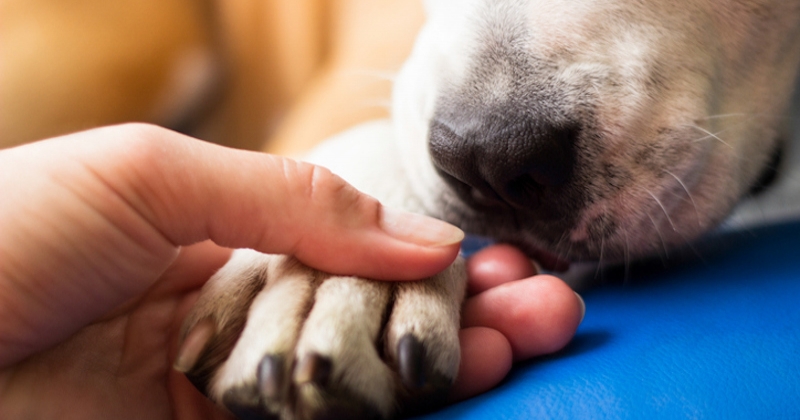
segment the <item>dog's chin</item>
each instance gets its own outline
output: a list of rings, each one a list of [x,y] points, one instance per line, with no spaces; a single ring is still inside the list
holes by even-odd
[[[545,270],[553,272],[562,272],[568,270],[571,262],[583,261],[583,256],[576,253],[568,253],[559,251],[554,247],[546,245],[542,239],[532,234],[535,230],[529,227],[520,226],[515,223],[507,223],[510,218],[508,214],[498,217],[497,213],[474,217],[453,217],[452,213],[445,220],[464,229],[469,234],[490,239],[494,242],[512,245],[520,250]]]
[[[502,242],[515,246],[525,253],[529,258],[535,261],[545,270],[553,272],[564,272],[568,270],[570,266],[570,261],[557,254],[536,246],[528,242],[519,240],[506,240]]]
[[[601,263],[605,265],[625,264],[637,259],[664,252],[663,233],[648,230],[632,231],[630,239],[626,236],[621,239],[614,235],[603,237],[585,238],[576,241],[569,237],[575,228],[575,223],[570,220],[562,219],[536,220],[513,211],[480,211],[468,206],[455,206],[451,205],[444,219],[470,234],[488,238],[497,243],[506,243],[518,248],[545,270],[552,272],[562,272],[568,270],[573,263]],[[680,239],[685,241],[685,236]]]

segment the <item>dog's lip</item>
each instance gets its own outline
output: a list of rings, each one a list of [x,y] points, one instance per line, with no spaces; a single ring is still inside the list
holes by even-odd
[[[539,249],[534,249],[529,255],[546,270],[556,272],[564,272],[568,270],[570,265],[569,261],[560,258],[555,254]]]
[[[519,243],[511,241],[509,243],[521,249],[529,257],[537,262],[545,270],[553,272],[562,273],[568,270],[570,266],[570,261],[564,259],[553,253],[526,243]]]

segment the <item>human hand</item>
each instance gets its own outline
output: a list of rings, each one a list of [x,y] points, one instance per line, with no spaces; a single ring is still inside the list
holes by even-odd
[[[169,369],[174,322],[190,296],[226,258],[227,250],[209,245],[179,248],[208,239],[221,246],[253,248],[265,252],[292,254],[309,265],[335,273],[358,274],[375,278],[412,279],[432,275],[453,262],[463,232],[440,221],[386,210],[375,200],[360,193],[326,170],[274,156],[219,147],[152,126],[128,125],[99,129],[32,144],[0,152],[0,189],[3,193],[0,226],[0,418],[62,417],[65,412],[80,418],[129,416],[139,418],[169,417],[186,380],[176,379]],[[337,258],[340,249],[348,249],[348,258]]]
[[[531,262],[520,250],[508,245],[493,245],[478,252],[467,261],[467,270],[469,279],[468,295],[462,310],[462,329],[460,333],[462,358],[458,377],[451,393],[451,400],[458,401],[483,393],[496,386],[509,372],[513,362],[553,353],[563,348],[573,337],[585,314],[585,306],[582,298],[560,279],[549,275],[539,275]]]
[[[16,418],[22,413],[45,417],[209,418],[226,415],[193,389],[185,378],[169,368],[174,357],[178,325],[200,286],[227,258],[228,250],[207,242],[180,250],[179,246],[210,238],[219,245],[254,248],[266,252],[292,253],[307,264],[333,272],[358,274],[378,278],[420,278],[438,271],[453,260],[461,234],[446,225],[418,217],[386,212],[371,198],[363,196],[326,171],[276,157],[221,148],[154,127],[133,125],[96,130],[0,152],[1,185],[6,201],[0,212],[0,256],[0,338],[0,417]],[[433,223],[434,236],[416,237],[402,226],[417,223]],[[363,250],[364,260],[335,258],[338,248]],[[486,387],[487,379],[461,375],[464,382]],[[468,336],[483,337],[488,329],[467,331]],[[470,360],[465,346],[465,366],[475,366]],[[503,344],[496,332],[490,342]]]

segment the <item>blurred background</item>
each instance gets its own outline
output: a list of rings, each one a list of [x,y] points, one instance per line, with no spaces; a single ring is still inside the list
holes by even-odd
[[[295,155],[326,137],[365,120],[387,116],[392,77],[410,51],[414,36],[423,21],[422,5],[416,0],[0,0],[0,148],[94,127],[131,121],[151,122],[224,145]]]

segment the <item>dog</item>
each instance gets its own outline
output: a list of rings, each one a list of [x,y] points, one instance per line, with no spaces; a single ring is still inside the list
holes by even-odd
[[[789,152],[787,115],[800,62],[800,2],[779,0],[427,0],[428,20],[394,85],[392,120],[367,123],[329,140],[310,154],[309,161],[326,166],[385,204],[441,218],[473,234],[515,244],[548,269],[558,269],[568,262],[626,263],[680,247],[717,228],[741,201],[779,184]],[[191,363],[184,369],[197,386],[241,418],[387,418],[441,401],[459,370],[459,308],[465,292],[465,271],[462,259],[434,277],[415,283],[380,283],[361,278],[334,276],[308,268],[292,258],[240,250],[207,284],[185,324],[182,352]],[[743,221],[754,213],[742,211]]]

